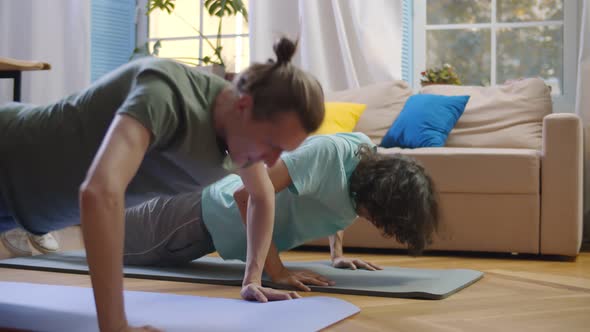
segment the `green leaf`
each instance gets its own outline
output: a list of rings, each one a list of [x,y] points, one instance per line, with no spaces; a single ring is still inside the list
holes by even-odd
[[[173,2],[176,0],[150,0],[147,4],[147,10],[146,15],[148,15],[153,11],[157,9],[168,12],[168,14],[171,14],[175,7],[175,3]]]
[[[216,3],[214,3],[210,6],[212,7],[207,8],[208,10],[209,15],[213,16],[217,16],[217,12],[220,7],[220,4]]]
[[[204,5],[210,15],[219,17],[230,16],[240,13],[247,19],[248,14],[247,9],[242,0],[205,0]]]
[[[161,44],[161,40],[157,40],[153,47],[152,55],[158,56],[159,55],[159,51],[162,46]]]
[[[236,7],[235,7],[237,11],[241,13],[244,17],[247,23],[248,19],[248,13],[247,8],[244,4],[242,0],[233,0],[234,3]]]

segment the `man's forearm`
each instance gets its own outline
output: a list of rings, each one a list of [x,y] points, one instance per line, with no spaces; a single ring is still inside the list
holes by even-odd
[[[275,245],[271,239],[270,247],[266,259],[264,267],[264,271],[272,278],[282,271],[284,267],[280,258],[278,250]],[[242,221],[246,226],[247,222],[248,201],[249,195],[244,190],[239,190],[234,193],[234,197],[242,219]]]
[[[85,191],[80,194],[81,221],[83,236],[94,294],[100,329],[102,331],[119,331],[127,325],[124,309],[123,293],[122,255],[123,249],[124,233],[124,209],[123,196],[109,198],[106,194],[89,191]]]
[[[329,236],[330,247],[331,259],[334,260],[335,258],[342,257],[343,255],[343,236],[344,232],[342,231],[338,231],[337,233],[331,236]]]
[[[246,227],[247,231],[247,256],[246,269],[243,284],[254,283],[252,282],[261,284],[262,273],[271,242],[273,229],[274,211],[274,199],[263,199],[255,200],[250,195],[247,216],[248,219]]]

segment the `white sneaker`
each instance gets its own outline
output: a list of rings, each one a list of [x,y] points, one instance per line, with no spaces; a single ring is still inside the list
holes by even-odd
[[[11,230],[4,232],[0,234],[0,239],[3,244],[8,251],[13,255],[17,257],[26,256],[31,256],[32,252],[27,239],[27,234],[24,230],[19,228],[16,228]]]
[[[57,252],[60,248],[59,244],[53,235],[50,233],[38,236],[33,234],[27,233],[30,241],[34,248],[40,252],[46,254],[50,253]]]

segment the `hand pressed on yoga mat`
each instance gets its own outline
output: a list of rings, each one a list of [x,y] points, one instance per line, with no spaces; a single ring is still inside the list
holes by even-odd
[[[353,258],[338,257],[333,259],[332,260],[332,266],[336,268],[340,268],[351,269],[355,270],[357,269],[364,269],[372,271],[381,270],[384,268],[369,262],[367,262],[361,259]]]
[[[286,300],[290,300],[294,299],[301,298],[301,296],[295,292],[288,291],[288,292],[276,290],[268,287],[263,287],[259,284],[254,283],[250,283],[242,287],[241,293],[240,293],[243,299],[251,301],[256,301],[260,302],[265,303],[269,301]]]
[[[358,268],[360,268],[372,271],[378,270],[382,270],[382,268],[374,264],[365,261],[360,259],[352,258],[345,258],[343,255],[343,242],[344,232],[341,230],[330,236],[329,235],[330,250],[331,256],[332,266],[336,268],[346,268],[355,270]],[[364,216],[369,216],[369,213],[364,208],[360,208],[358,213]]]
[[[271,277],[271,281],[276,284],[283,286],[290,287],[303,291],[312,291],[307,285],[326,286],[331,286],[335,285],[335,282],[315,272],[307,270],[293,271],[283,267],[282,271],[275,275]]]

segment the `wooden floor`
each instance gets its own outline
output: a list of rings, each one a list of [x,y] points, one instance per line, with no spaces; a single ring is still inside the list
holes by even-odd
[[[360,257],[384,266],[394,266],[420,268],[465,268],[485,271],[484,279],[446,299],[437,301],[383,298],[362,296],[323,294],[347,300],[361,308],[361,313],[326,329],[330,331],[478,331],[590,331],[590,252],[584,252],[574,261],[540,259],[536,257],[460,254],[454,253],[429,255],[417,258],[408,257],[400,253],[351,253],[350,256]],[[154,281],[127,278],[125,282],[126,289],[230,298],[239,298],[239,289],[234,287],[174,282]],[[6,269],[0,269],[0,280],[90,287],[90,281],[87,276]],[[298,261],[328,259],[327,252],[294,251],[282,255],[284,260]],[[317,295],[308,293],[303,296]]]

